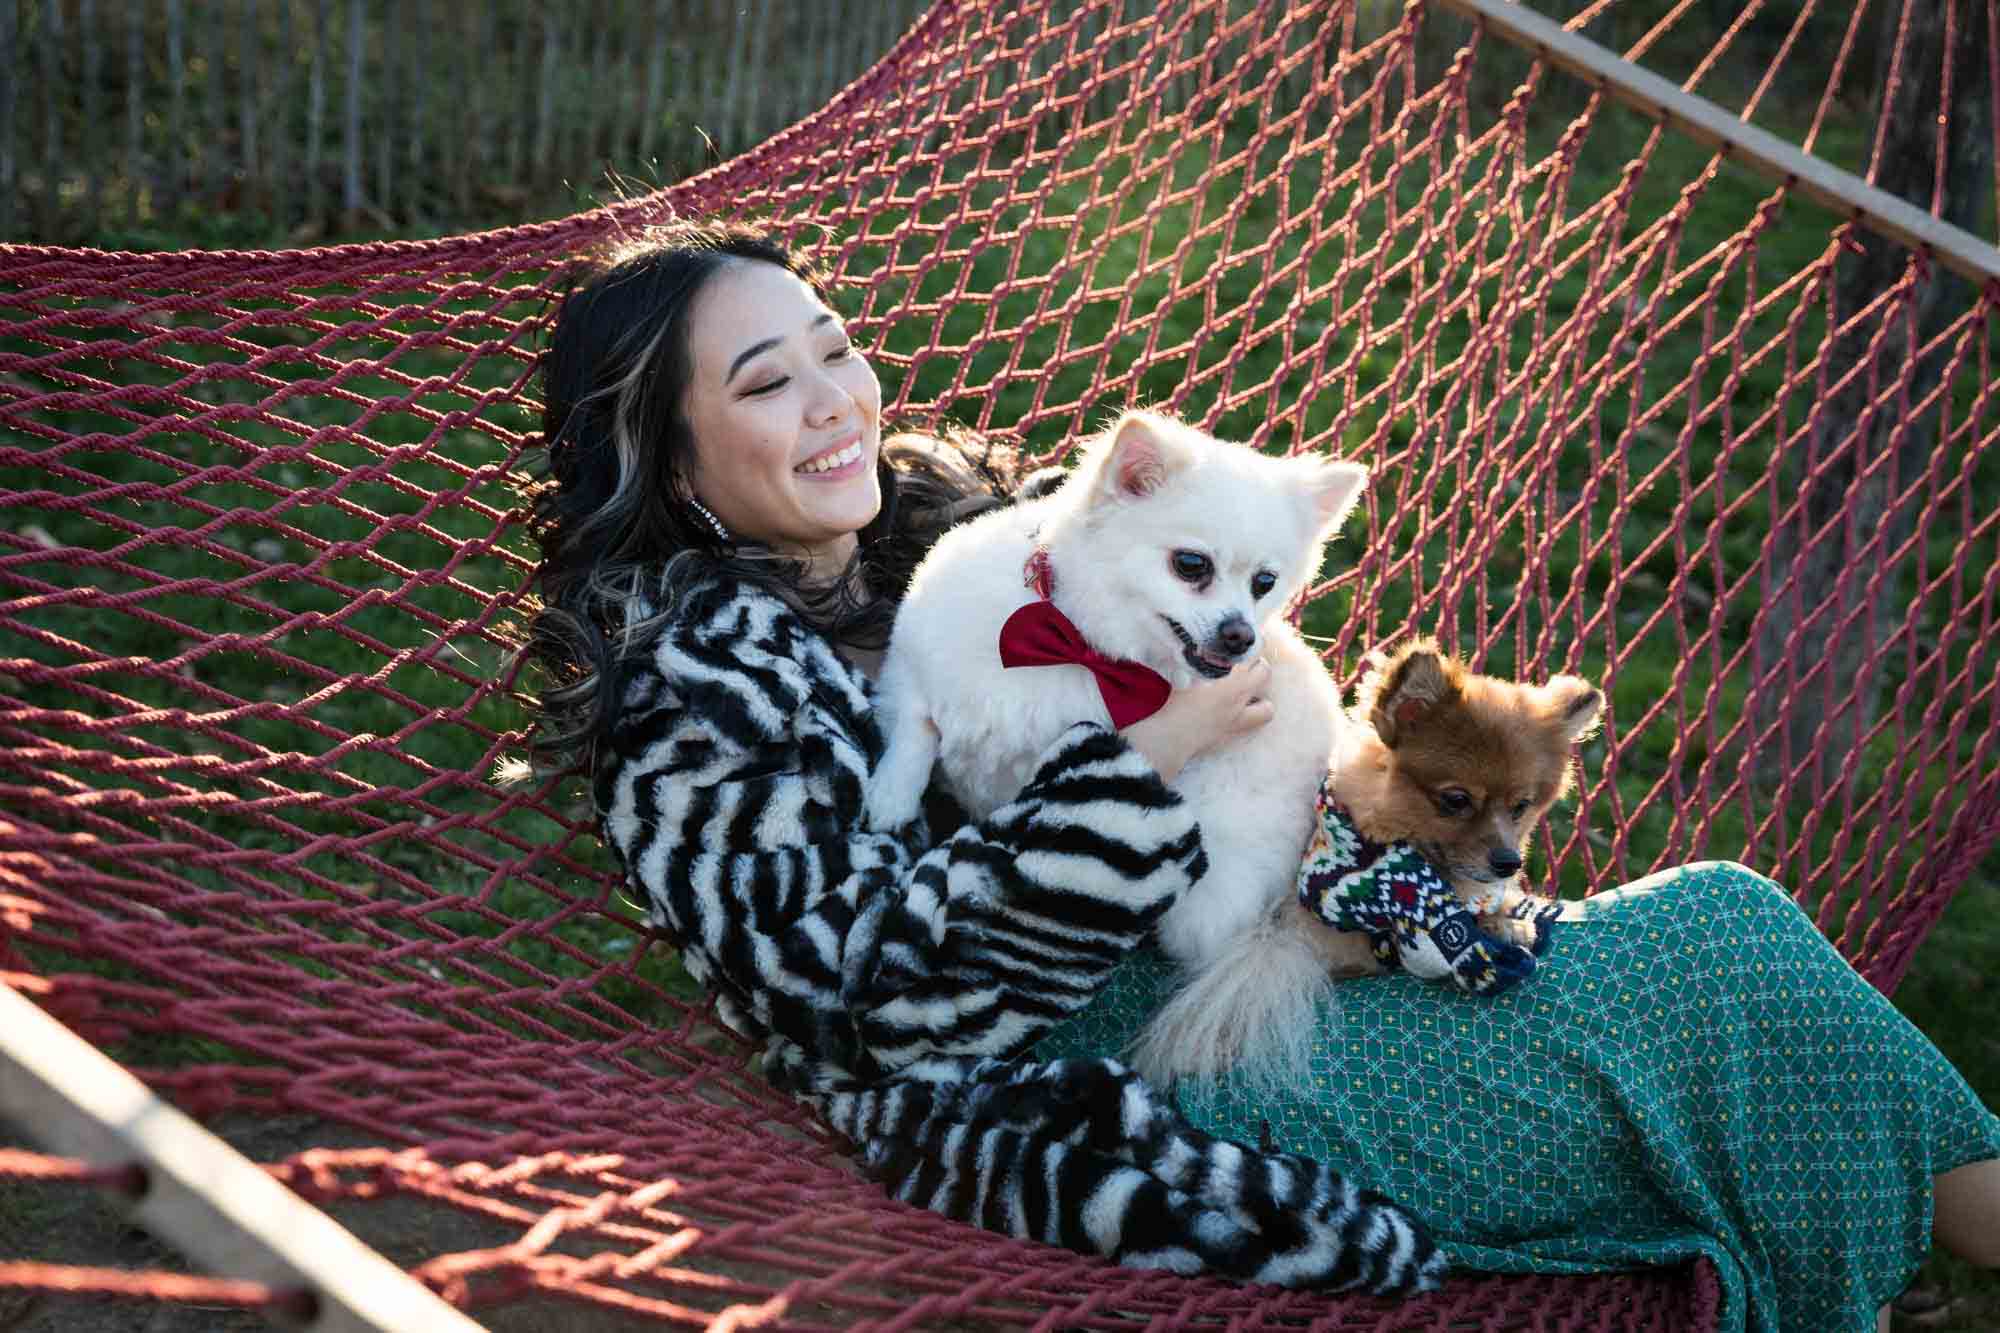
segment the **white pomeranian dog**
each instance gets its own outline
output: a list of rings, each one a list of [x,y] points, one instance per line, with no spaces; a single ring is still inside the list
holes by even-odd
[[[879,682],[888,749],[869,782],[866,818],[878,830],[899,827],[915,816],[936,764],[947,789],[977,819],[1016,796],[1049,744],[1078,720],[1111,721],[1094,674],[1081,664],[1004,668],[998,646],[1002,625],[1045,593],[1097,655],[1145,665],[1177,689],[1261,654],[1271,665],[1272,722],[1194,757],[1173,784],[1196,811],[1209,864],[1205,877],[1161,919],[1159,945],[1184,971],[1186,985],[1143,1032],[1131,1053],[1136,1068],[1153,1079],[1217,1072],[1240,1062],[1270,1061],[1310,1032],[1313,1010],[1331,982],[1326,963],[1285,915],[1312,826],[1317,793],[1350,724],[1326,669],[1283,615],[1319,568],[1324,544],[1357,501],[1368,475],[1361,465],[1314,456],[1279,458],[1218,440],[1160,413],[1134,410],[1085,445],[1079,465],[1055,493],[983,516],[944,535],[920,566],[899,611]]]

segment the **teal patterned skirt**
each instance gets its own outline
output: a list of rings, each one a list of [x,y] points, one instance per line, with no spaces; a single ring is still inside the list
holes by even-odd
[[[1830,946],[1803,911],[1774,883],[1734,864],[1701,862],[1587,900],[1580,920],[1561,922],[1535,976],[1499,997],[1482,998],[1399,974],[1342,983],[1324,1013],[1305,1086],[1261,1091],[1242,1078],[1181,1082],[1179,1104],[1198,1128],[1255,1144],[1267,1127],[1276,1145],[1336,1164],[1425,1218],[1458,1268],[1482,1271],[1560,1273],[1713,1260],[1725,1291],[1721,1328],[1810,1333],[1873,1330],[1875,1311],[1901,1290],[1930,1249],[1933,1176],[2000,1153],[2000,1124],[1943,1056]],[[1037,1058],[1119,1053],[1171,988],[1170,966],[1150,953],[1123,964],[1099,999],[1038,1044]]]

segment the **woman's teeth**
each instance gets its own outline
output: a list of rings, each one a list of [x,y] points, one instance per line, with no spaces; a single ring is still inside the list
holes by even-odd
[[[857,441],[840,450],[818,456],[798,466],[795,471],[802,473],[815,473],[838,469],[856,461],[861,457],[862,449],[861,441]]]

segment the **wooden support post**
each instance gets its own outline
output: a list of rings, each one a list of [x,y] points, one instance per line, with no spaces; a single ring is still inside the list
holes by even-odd
[[[1933,258],[1938,263],[1968,278],[1980,289],[2000,277],[2000,250],[1959,228],[1805,152],[1770,133],[1581,37],[1509,0],[1435,0],[1441,6],[1485,26],[1490,33],[1609,93],[1647,116],[1662,121],[1863,226]]]
[[[0,1113],[49,1151],[105,1166],[136,1163],[144,1168],[147,1188],[129,1207],[135,1221],[216,1276],[254,1280],[311,1294],[314,1317],[293,1326],[322,1333],[478,1333],[478,1325],[141,1084],[137,1079],[14,990],[0,984]]]

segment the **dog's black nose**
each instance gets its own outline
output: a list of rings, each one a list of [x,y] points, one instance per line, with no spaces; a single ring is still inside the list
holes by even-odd
[[[1256,629],[1243,617],[1232,617],[1223,621],[1216,631],[1215,640],[1222,650],[1232,657],[1239,657],[1249,651],[1256,641]]]
[[[1496,848],[1489,853],[1489,865],[1496,874],[1504,877],[1511,876],[1520,871],[1524,863],[1520,854],[1512,849]]]

